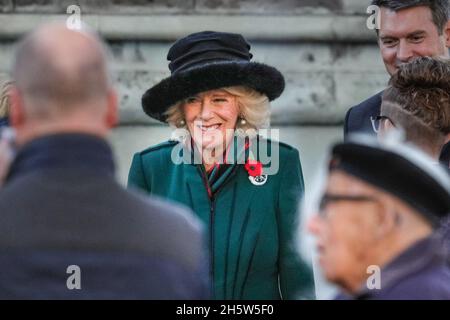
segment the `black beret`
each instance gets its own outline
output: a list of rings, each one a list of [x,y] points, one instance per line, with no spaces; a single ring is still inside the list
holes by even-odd
[[[397,197],[414,208],[426,218],[433,226],[437,226],[440,220],[450,214],[450,178],[447,172],[437,164],[432,163],[432,159],[414,148],[406,144],[393,145],[389,144],[384,145],[374,140],[366,138],[358,138],[337,144],[333,147],[329,170],[339,169],[380,189]]]

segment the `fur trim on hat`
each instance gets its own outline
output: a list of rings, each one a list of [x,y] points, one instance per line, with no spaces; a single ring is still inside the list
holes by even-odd
[[[193,95],[203,92],[216,89],[233,86],[246,86],[266,95],[271,101],[280,96],[284,89],[285,83],[283,75],[276,69],[272,67],[261,63],[251,62],[224,62],[222,63],[212,63],[189,69],[173,74],[148,90],[145,93],[142,97],[142,106],[145,112],[151,117],[164,122],[166,121],[165,113],[169,107]]]

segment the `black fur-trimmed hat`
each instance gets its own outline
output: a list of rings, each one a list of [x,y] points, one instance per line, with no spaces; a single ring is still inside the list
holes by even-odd
[[[329,170],[341,170],[382,190],[400,199],[414,208],[428,220],[435,227],[439,225],[439,221],[450,214],[450,179],[446,171],[417,149],[405,143],[381,143],[369,137],[355,136],[347,142],[337,144],[332,148]]]
[[[170,106],[193,95],[206,91],[232,86],[246,86],[266,95],[271,101],[280,96],[284,89],[285,83],[283,75],[275,68],[261,63],[251,62],[250,44],[242,36],[238,34],[209,31],[204,31],[190,35],[175,42],[170,49],[167,56],[171,76],[165,79],[146,91],[142,97],[142,106],[146,114],[160,121],[166,122],[164,114]]]

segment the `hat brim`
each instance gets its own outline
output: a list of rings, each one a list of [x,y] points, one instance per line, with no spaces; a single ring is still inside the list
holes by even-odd
[[[284,89],[285,83],[283,75],[276,69],[272,67],[261,63],[251,62],[225,62],[219,63],[215,62],[193,68],[174,74],[160,82],[145,92],[142,98],[142,106],[145,113],[151,117],[160,121],[165,122],[167,117],[164,114],[170,106],[191,96],[205,91],[234,86],[246,86],[266,95],[270,101],[274,100],[280,96]]]

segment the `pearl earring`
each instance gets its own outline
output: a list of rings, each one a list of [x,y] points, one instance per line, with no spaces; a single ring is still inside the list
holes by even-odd
[[[179,126],[184,126],[185,124],[185,122],[182,118],[179,122]]]
[[[243,118],[241,118],[240,123],[242,125],[244,125],[248,122]]]

